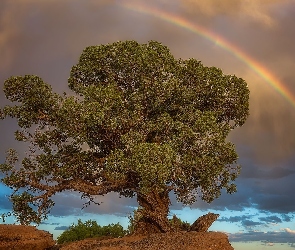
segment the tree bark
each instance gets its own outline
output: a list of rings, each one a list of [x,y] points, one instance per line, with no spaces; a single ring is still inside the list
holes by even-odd
[[[142,235],[157,233],[162,233],[172,231],[171,225],[169,222],[168,217],[170,201],[169,196],[169,191],[160,192],[153,190],[146,193],[137,193],[137,200],[140,206],[140,208],[136,211],[139,213],[139,217],[138,221],[136,221],[134,234],[144,234]]]

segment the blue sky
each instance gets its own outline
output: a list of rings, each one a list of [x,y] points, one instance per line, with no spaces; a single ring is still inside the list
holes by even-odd
[[[28,74],[35,74],[51,85],[56,92],[67,91],[67,81],[71,67],[76,64],[82,51],[86,46],[110,43],[120,40],[136,40],[142,44],[154,39],[168,46],[176,58],[198,58],[204,65],[220,67],[226,74],[234,74],[246,80],[250,89],[250,116],[245,125],[233,131],[229,138],[236,146],[242,171],[237,181],[238,192],[232,195],[224,194],[210,205],[198,201],[190,207],[184,207],[172,198],[171,215],[175,214],[184,220],[192,222],[202,215],[210,211],[220,214],[219,219],[209,229],[228,233],[231,244],[237,249],[295,249],[295,201],[294,197],[295,181],[295,107],[241,60],[219,46],[218,41],[213,41],[155,16],[136,11],[137,7],[152,8],[178,16],[209,31],[226,40],[260,64],[283,84],[293,98],[295,97],[294,57],[295,53],[295,3],[291,0],[225,0],[217,4],[215,0],[132,1],[90,0],[38,0],[16,1],[0,0],[0,83],[2,87],[7,77]],[[54,197],[56,204],[49,217],[40,227],[51,232],[56,236],[79,218],[83,220],[95,219],[101,224],[121,222],[125,226],[128,222],[128,217],[137,206],[136,200],[120,198],[114,193],[96,199],[103,204],[82,209],[83,202],[77,193],[65,192]],[[0,161],[4,162],[6,149],[14,147],[22,154],[26,151],[25,145],[14,143],[13,132],[17,127],[14,120],[0,121]],[[0,212],[6,212],[12,209],[7,197],[11,190],[0,184]],[[7,104],[3,91],[0,90],[0,106]],[[14,218],[8,218],[6,223],[15,223]],[[126,8],[126,3],[134,9]]]

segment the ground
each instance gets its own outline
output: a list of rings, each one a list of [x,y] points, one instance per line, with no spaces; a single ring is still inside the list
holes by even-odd
[[[105,237],[89,239],[62,245],[57,245],[53,240],[51,234],[45,231],[39,230],[32,226],[8,225],[0,225],[0,250],[12,249],[17,250],[40,250],[44,249],[49,250],[142,250],[140,249],[149,250],[233,250],[233,248],[230,244],[226,234],[219,232],[198,232],[192,231],[190,232],[182,231],[170,233],[160,233],[148,235],[143,235],[127,236],[120,238],[109,238]]]
[[[174,233],[162,233],[154,234],[147,236],[127,236],[122,238],[98,240],[99,239],[88,239],[81,241],[68,244],[60,248],[62,250],[78,250],[82,249],[105,250],[142,250],[140,249],[149,250],[220,250],[233,250],[233,247],[229,243],[227,235],[223,233],[217,232],[178,232]]]

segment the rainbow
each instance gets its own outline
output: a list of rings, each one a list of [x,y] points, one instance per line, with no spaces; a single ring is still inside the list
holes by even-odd
[[[126,9],[156,17],[190,31],[203,37],[213,42],[225,50],[229,52],[242,61],[247,65],[262,78],[276,91],[281,95],[295,108],[295,96],[272,74],[262,65],[256,61],[251,57],[243,52],[240,48],[232,44],[220,36],[206,29],[201,26],[191,22],[178,15],[169,13],[143,4],[140,4],[137,2],[122,1],[121,4]]]

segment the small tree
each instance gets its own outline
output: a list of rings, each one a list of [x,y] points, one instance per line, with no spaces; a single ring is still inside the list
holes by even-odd
[[[73,224],[60,235],[57,239],[57,243],[60,244],[76,241],[82,240],[88,238],[107,236],[114,238],[121,237],[125,235],[127,233],[119,223],[115,224],[110,224],[106,226],[102,226],[98,225],[96,221],[90,220],[87,221],[83,223],[80,218],[77,223],[78,224]]]
[[[213,67],[205,67],[195,59],[177,60],[172,56],[168,48],[155,41],[140,45],[135,40],[104,45],[87,47],[83,52],[77,65],[72,67],[68,87],[75,92],[74,96],[62,96],[52,92],[51,87],[40,78],[32,75],[12,77],[5,81],[4,90],[7,99],[18,104],[4,107],[2,114],[3,118],[9,116],[17,119],[20,130],[15,132],[15,140],[31,142],[30,153],[19,164],[15,150],[9,150],[6,162],[0,166],[5,176],[1,181],[15,190],[11,197],[14,213],[21,223],[39,222],[44,219],[54,204],[50,197],[65,190],[79,191],[92,202],[93,196],[106,194],[113,191],[127,197],[137,196],[139,206],[140,220],[138,224],[148,232],[164,232],[172,230],[167,217],[170,203],[169,194],[172,190],[180,202],[191,204],[199,197],[209,203],[220,195],[223,188],[229,193],[236,192],[236,187],[233,183],[239,173],[239,167],[236,163],[237,157],[233,144],[226,141],[229,132],[236,127],[243,125],[248,115],[249,90],[245,81],[232,75],[224,75],[220,69]]]

